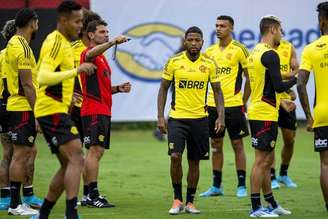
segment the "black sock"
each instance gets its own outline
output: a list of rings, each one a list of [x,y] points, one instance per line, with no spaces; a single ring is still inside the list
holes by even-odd
[[[172,184],[174,191],[174,199],[178,199],[182,202],[183,201],[182,196],[182,184],[180,183],[181,184],[176,184],[172,183]]]
[[[39,219],[48,219],[50,213],[54,206],[56,202],[53,202],[49,201],[45,198],[40,210],[39,215],[40,213]]]
[[[246,176],[246,171],[244,170],[237,170],[238,183],[238,187],[243,186],[245,186]]]
[[[69,200],[66,200],[66,218],[69,219],[76,219],[78,218],[77,207],[77,197],[75,197]]]
[[[275,172],[275,168],[271,168],[270,170],[271,174],[271,180],[275,180],[276,178]]]
[[[83,188],[83,195],[86,196],[89,194],[89,186],[88,185],[84,185]]]
[[[18,205],[22,203],[21,200],[20,194],[21,182],[19,182],[11,181],[10,184],[10,198],[11,196],[10,208],[17,208]]]
[[[251,195],[251,200],[252,210],[254,211],[258,210],[261,206],[261,202],[260,193],[254,193],[252,194]]]
[[[91,199],[95,199],[95,198],[99,197],[99,193],[98,189],[97,182],[91,182],[89,185],[89,196]]]
[[[328,212],[328,203],[326,203],[326,208]]]
[[[278,205],[274,198],[272,193],[268,193],[270,194],[265,194],[264,197],[265,201],[266,201],[270,204],[272,208],[276,208]]]
[[[23,196],[33,196],[34,194],[33,190],[33,186],[31,185],[32,186],[23,187]]]
[[[287,165],[281,164],[280,169],[280,176],[287,176],[288,169],[289,165]]]
[[[187,188],[186,203],[193,203],[195,194],[196,192],[196,188]]]
[[[213,186],[217,188],[220,188],[222,180],[222,173],[221,171],[213,170]]]
[[[0,197],[2,198],[6,198],[10,197],[10,187],[4,187],[0,189]]]

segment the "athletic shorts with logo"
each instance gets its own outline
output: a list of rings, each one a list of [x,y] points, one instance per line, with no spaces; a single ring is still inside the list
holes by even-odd
[[[263,151],[269,151],[269,152],[273,151],[276,145],[276,143],[278,132],[278,123],[273,121],[265,121],[253,120],[249,120],[249,125],[250,123],[252,145],[254,148]]]
[[[9,115],[6,109],[6,105],[7,101],[6,99],[0,99],[0,133],[7,133],[9,130],[10,123],[9,119]]]
[[[102,115],[90,115],[86,116],[82,116],[82,121],[84,137],[84,146],[89,150],[90,146],[94,146],[98,145],[104,147],[105,149],[109,149],[110,147],[110,136],[111,122],[111,118],[110,116]]]
[[[317,153],[318,152],[324,151],[328,149],[328,126],[324,126],[320,127],[314,128],[314,149]]]
[[[10,137],[11,141],[14,145],[20,145],[32,147],[34,144],[37,133],[35,125],[35,119],[34,115],[32,111],[8,111],[10,128],[8,133]]]
[[[169,118],[168,123],[168,154],[170,155],[173,153],[183,153],[186,145],[187,147],[187,156],[188,160],[209,160],[209,138],[208,119],[206,116],[205,118],[195,119],[177,119]]]
[[[278,121],[278,126],[281,128],[285,128],[291,130],[296,130],[296,110],[294,109],[293,111],[289,112],[285,111],[280,105]]]
[[[249,135],[249,133],[246,118],[244,112],[244,107],[242,106],[237,106],[235,107],[226,107],[225,110],[225,128],[222,132],[218,133],[215,132],[215,121],[217,120],[218,116],[217,111],[215,107],[208,107],[209,119],[209,129],[210,137],[213,138],[223,138],[225,134],[225,132],[226,128],[228,130],[229,138],[232,140],[240,139]]]
[[[59,146],[60,146],[75,139],[79,139],[80,138],[78,132],[78,131],[74,123],[71,119],[69,115],[64,113],[57,113],[47,116],[45,116],[37,118],[44,136],[49,146],[52,153],[58,153],[59,151]]]

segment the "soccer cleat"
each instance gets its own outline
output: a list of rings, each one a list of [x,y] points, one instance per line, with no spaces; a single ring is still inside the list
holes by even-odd
[[[40,218],[39,214],[35,215],[33,215],[33,216],[29,218],[31,219],[39,219]],[[78,215],[77,219],[81,219],[82,218]],[[64,218],[65,219],[67,219],[66,215]]]
[[[264,208],[260,207],[262,208],[256,209],[258,210],[252,211],[250,213],[250,217],[259,217],[268,218],[279,217],[279,215],[273,213]]]
[[[34,195],[30,196],[23,196],[23,202],[30,206],[30,207],[40,209],[43,203],[43,200]]]
[[[110,208],[115,207],[115,205],[111,203],[108,202],[105,198],[106,197],[100,196],[96,197],[98,198],[90,199],[92,198],[88,197],[86,203],[88,207],[101,208]]]
[[[297,188],[297,186],[292,180],[289,176],[285,175],[287,176],[278,176],[277,180],[279,180],[277,181],[285,185],[286,187],[291,188]]]
[[[83,195],[81,199],[79,204],[82,206],[87,206],[87,200],[88,196]]]
[[[200,197],[204,197],[217,196],[222,196],[224,195],[223,188],[221,187],[218,188],[214,186],[211,186],[207,191],[200,194]]]
[[[269,204],[268,211],[277,215],[290,215],[291,213],[291,211],[289,211],[283,208],[279,205],[275,208],[272,208]]]
[[[184,210],[183,204],[179,199],[175,199],[173,202],[171,209],[169,210],[169,214],[172,215],[176,215],[180,213]]]
[[[17,215],[24,216],[37,215],[38,213],[38,211],[33,209],[24,203],[23,204],[19,204],[16,208],[10,208],[9,206],[8,211],[8,215]]]
[[[8,198],[0,198],[0,210],[8,210],[10,203],[10,197],[6,197]]]
[[[189,203],[191,202],[187,203],[186,208],[185,206],[185,211],[186,213],[195,214],[200,214],[200,210],[196,209],[194,205],[192,204],[194,203]]]
[[[237,189],[236,196],[239,198],[246,197],[247,195],[247,191],[245,186],[239,186]]]
[[[279,189],[280,187],[280,186],[279,182],[275,179],[273,180],[271,180],[271,188],[274,189]]]

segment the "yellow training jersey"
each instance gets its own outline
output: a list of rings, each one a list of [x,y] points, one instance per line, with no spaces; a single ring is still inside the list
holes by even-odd
[[[218,44],[215,44],[206,49],[205,54],[211,58],[215,61],[218,67],[218,71],[220,75],[221,88],[223,93],[224,99],[224,103],[225,107],[239,106],[243,105],[243,100],[241,91],[243,78],[242,73],[243,73],[243,69],[247,67],[247,58],[249,54],[245,46],[237,41],[232,40],[228,46],[223,50],[220,49]],[[207,105],[211,106],[215,106],[214,96],[212,88],[210,88],[209,93]]]
[[[314,113],[314,120],[313,127],[315,128],[317,127],[328,126],[328,100],[327,96],[328,74],[327,76],[328,68],[328,36],[324,35],[319,38],[305,47],[302,54],[301,58],[301,62],[300,69],[305,70],[309,72],[313,71],[315,82],[315,90]]]
[[[74,69],[74,55],[72,47],[70,42],[59,32],[56,30],[49,34],[43,43],[41,48],[40,55],[37,66],[37,72],[41,71],[58,72],[59,75],[61,70],[62,71],[70,70]],[[40,86],[37,92],[37,98],[35,106],[35,116],[40,117],[49,115],[57,113],[67,113],[72,99],[74,83],[74,78],[64,80],[56,85],[50,86],[44,85]]]
[[[197,60],[193,62],[187,57],[186,52],[182,52],[172,57],[171,57],[165,67],[162,78],[167,80],[172,81],[173,90],[170,117],[173,118],[183,118],[185,119],[202,118],[207,116],[207,109],[206,101],[208,89],[208,82],[219,82],[219,77],[216,66],[213,60],[202,54],[200,56]]]
[[[72,44],[74,55],[74,66],[75,68],[79,67],[80,63],[80,56],[82,52],[86,49],[86,47],[82,41],[83,40],[76,40],[78,41],[74,41]],[[80,93],[82,96],[81,82],[81,78],[79,74],[75,79],[74,86],[74,92]],[[82,104],[82,99],[76,101],[75,106],[81,108]]]
[[[285,40],[281,40],[280,43],[280,44],[276,50],[277,54],[278,53],[280,61],[280,71],[282,76],[287,74],[290,73],[291,69],[290,62],[292,54],[292,44],[289,42]],[[281,99],[291,99],[291,97],[287,92],[283,92],[281,95]]]
[[[280,104],[280,95],[273,89],[271,81],[267,77],[267,68],[263,65],[262,60],[262,55],[268,51],[273,50],[269,45],[262,43],[258,43],[250,54],[248,61],[248,72],[250,80],[251,89],[250,104],[248,107],[248,120],[273,121],[278,121],[278,111]]]
[[[28,43],[24,37],[18,35],[14,35],[7,44],[6,51],[4,55],[3,65],[2,70],[7,76],[7,80],[8,90],[10,95],[8,99],[7,106],[7,111],[32,111],[31,107],[25,95],[18,72],[18,70],[32,70],[32,81],[35,88],[37,88],[36,72],[35,70],[36,66],[36,62],[34,57],[33,52]]]
[[[4,49],[0,51],[0,99],[3,99],[4,85],[3,80],[5,77],[5,75],[3,71],[2,70],[2,64],[5,52],[5,49]]]

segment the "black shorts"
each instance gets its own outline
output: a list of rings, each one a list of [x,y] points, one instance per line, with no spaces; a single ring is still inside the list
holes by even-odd
[[[83,129],[81,116],[80,114],[81,108],[79,107],[73,106],[71,113],[71,118],[77,128],[78,131],[80,136],[81,142],[83,142],[84,137],[83,133]]]
[[[34,115],[32,111],[9,111],[8,113],[10,126],[8,134],[9,134],[11,141],[14,145],[20,145],[32,147],[34,145],[35,139],[37,134],[35,124],[35,119]]]
[[[320,127],[314,128],[314,148],[316,152],[324,151],[328,149],[328,126],[322,126],[324,127]]]
[[[208,107],[209,119],[209,129],[210,137],[213,138],[223,138],[225,134],[225,130],[227,129],[228,130],[229,138],[232,140],[240,139],[249,135],[249,133],[246,118],[244,112],[244,107],[242,106],[238,106],[234,107],[229,107],[225,108],[225,128],[222,132],[218,133],[215,132],[215,122],[218,116],[217,111],[215,107]]]
[[[278,126],[281,128],[285,128],[291,130],[296,130],[296,110],[294,110],[290,112],[285,111],[280,105],[279,111],[278,124]]]
[[[6,109],[6,106],[7,100],[3,99],[0,99],[0,133],[7,133],[9,131],[10,123],[9,119],[9,115]]]
[[[251,131],[252,141],[252,146],[256,149],[263,151],[273,151],[276,145],[276,143],[278,132],[278,123],[273,121],[265,121],[253,120],[249,120],[250,127]]]
[[[105,149],[109,149],[110,147],[110,136],[111,122],[111,118],[110,116],[102,115],[92,115],[88,116],[82,116],[83,131],[84,135],[84,139],[83,143],[88,150],[90,146],[94,146],[98,145],[104,147]]]
[[[187,145],[187,154],[188,160],[209,160],[209,140],[208,123],[208,119],[206,116],[205,118],[195,119],[177,119],[169,118],[168,123],[168,154],[170,155],[173,153],[183,153],[186,143]]]
[[[59,151],[59,146],[60,146],[66,143],[75,139],[79,139],[80,138],[76,127],[68,114],[62,113],[56,113],[58,114],[54,114],[37,118],[44,136],[50,148],[52,153],[58,153]]]

